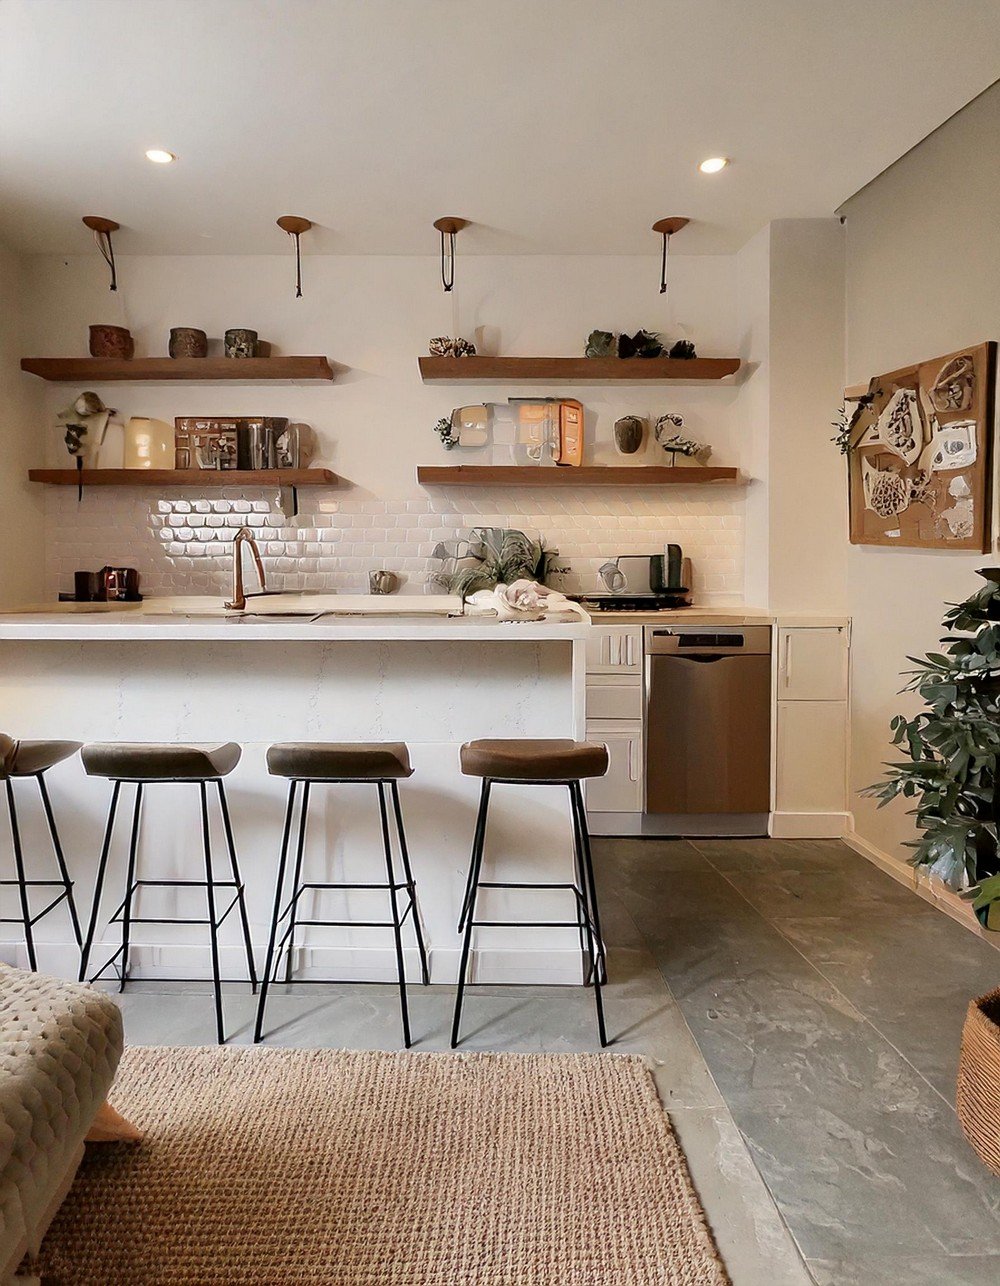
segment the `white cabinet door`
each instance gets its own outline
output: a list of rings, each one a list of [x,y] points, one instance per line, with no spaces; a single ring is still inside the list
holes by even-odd
[[[587,724],[587,739],[607,744],[610,762],[606,777],[589,779],[586,783],[586,805],[589,812],[642,812],[641,763],[641,724],[624,725],[606,721],[594,721]]]
[[[643,654],[642,633],[641,627],[598,626],[594,626],[586,645],[588,674],[599,674],[608,673],[641,675]]]
[[[842,813],[847,809],[846,790],[846,702],[820,701],[780,701],[777,707],[776,758],[776,811],[796,813]]]
[[[778,700],[827,701],[845,701],[847,696],[848,640],[846,627],[781,627],[778,632]]]

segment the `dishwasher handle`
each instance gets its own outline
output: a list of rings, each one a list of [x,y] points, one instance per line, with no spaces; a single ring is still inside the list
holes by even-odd
[[[769,655],[771,648],[771,632],[769,626],[717,627],[684,626],[667,628],[651,627],[646,629],[645,648],[647,655],[669,655],[692,660],[745,655]]]

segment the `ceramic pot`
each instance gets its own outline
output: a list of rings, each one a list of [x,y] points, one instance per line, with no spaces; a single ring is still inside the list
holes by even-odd
[[[134,340],[127,328],[115,325],[99,324],[89,326],[89,349],[91,356],[103,358],[132,359],[134,352]]]
[[[170,329],[168,352],[171,358],[202,358],[207,356],[208,342],[206,333],[200,329],[184,327]]]
[[[258,336],[257,331],[241,328],[227,330],[225,334],[224,345],[226,357],[237,358],[251,358],[257,356]]]

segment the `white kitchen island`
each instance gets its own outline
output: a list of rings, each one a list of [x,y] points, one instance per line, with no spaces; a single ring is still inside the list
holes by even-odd
[[[26,614],[0,616],[0,729],[15,737],[87,741],[240,742],[244,758],[227,782],[254,940],[263,959],[287,784],[268,775],[263,755],[275,741],[406,741],[416,772],[400,786],[404,818],[435,983],[455,979],[460,944],[456,933],[480,786],[459,772],[459,746],[478,737],[584,737],[586,621],[578,618],[508,623],[481,617],[328,617],[316,621],[196,618],[137,610],[96,615]],[[505,878],[565,881],[573,867],[567,793],[559,788],[502,786],[493,793],[486,862],[502,859]],[[371,881],[384,877],[375,789],[361,785],[314,788],[307,848],[307,879]],[[581,981],[581,954],[575,930],[481,930],[473,980],[552,983]],[[78,758],[54,769],[47,777],[82,917],[88,914],[110,790],[109,782],[86,778]],[[145,791],[140,849],[144,875],[160,878],[200,878],[203,863],[195,788],[166,784]],[[294,969],[300,978],[392,980],[395,966],[390,930],[304,928]],[[131,977],[210,977],[206,929],[139,925],[132,932]],[[46,878],[49,853],[34,782],[15,783],[30,876]],[[73,976],[77,959],[66,918],[59,909],[36,926],[40,968]],[[328,918],[382,919],[386,911],[382,894],[323,894],[314,914]],[[523,892],[491,906],[500,918],[571,918],[572,906]],[[136,915],[201,916],[201,894],[160,889],[146,892]],[[109,871],[105,918],[121,898],[128,820],[123,809]],[[223,925],[223,976],[244,976],[235,915]],[[18,925],[4,925],[3,958],[24,963]],[[117,941],[117,926],[92,953],[97,966]],[[410,977],[418,978],[416,953],[405,930]],[[214,836],[217,861],[225,856],[221,833]]]

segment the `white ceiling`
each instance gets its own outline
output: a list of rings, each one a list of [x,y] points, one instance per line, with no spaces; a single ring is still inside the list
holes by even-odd
[[[320,225],[302,244],[305,252],[364,254],[434,253],[433,218],[452,213],[474,222],[459,238],[459,253],[656,253],[653,220],[680,213],[694,221],[673,243],[675,253],[729,253],[773,217],[830,216],[837,206],[1000,76],[1000,2],[990,0],[0,0],[0,236],[28,252],[72,253],[93,248],[80,216],[101,214],[120,221],[119,253],[283,253],[287,242],[272,221],[283,213],[303,214]],[[697,162],[716,153],[733,157],[731,168],[716,177],[697,174]],[[154,145],[177,153],[176,165],[153,166],[142,153]]]

